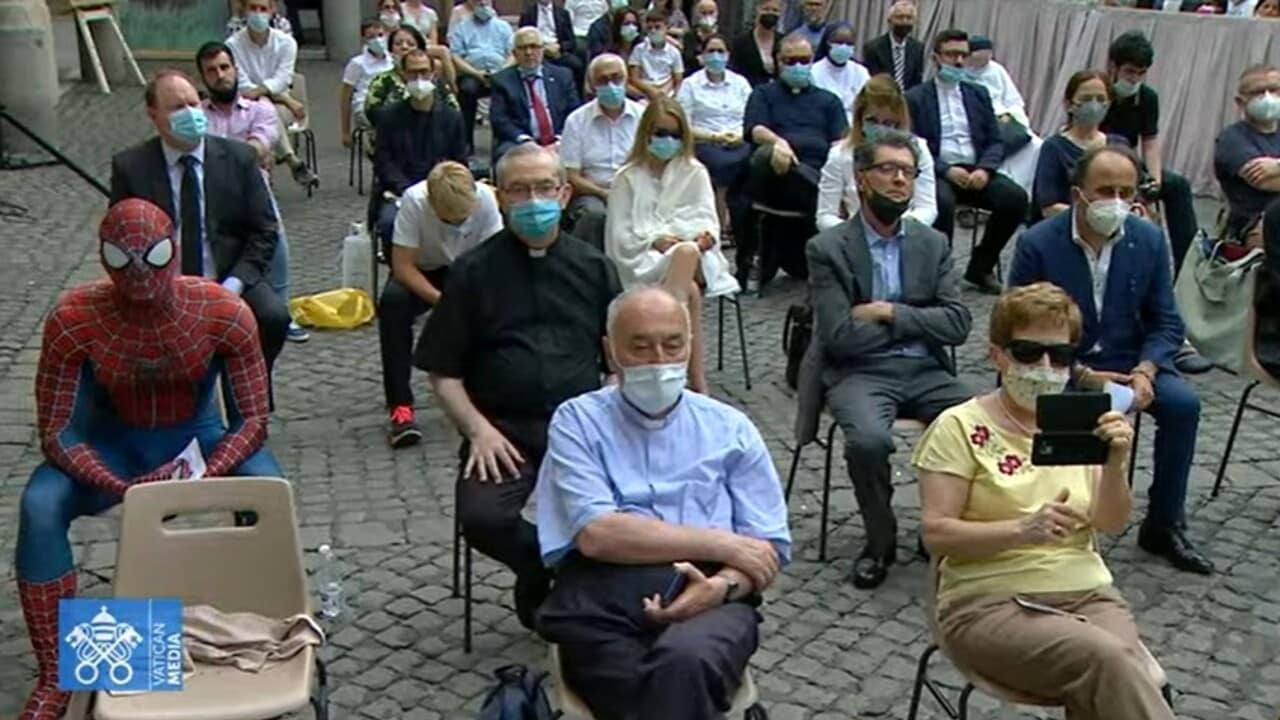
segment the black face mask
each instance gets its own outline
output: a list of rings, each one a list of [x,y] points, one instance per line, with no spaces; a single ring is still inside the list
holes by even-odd
[[[779,15],[775,13],[767,13],[760,16],[759,22],[762,27],[769,29],[774,29],[777,25],[779,21]]]
[[[909,207],[910,199],[899,201],[882,194],[873,189],[869,189],[867,195],[868,208],[877,219],[886,224],[896,224]]]
[[[891,29],[893,36],[899,41],[903,40],[912,34],[915,26],[909,25],[893,25]]]
[[[210,98],[217,104],[229,104],[237,98],[238,94],[238,84],[233,84],[229,89],[223,90],[211,87],[207,89]]]

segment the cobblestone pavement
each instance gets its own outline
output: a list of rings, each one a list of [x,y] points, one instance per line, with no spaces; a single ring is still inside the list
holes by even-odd
[[[315,333],[310,344],[288,346],[276,371],[279,404],[268,441],[296,486],[300,524],[309,556],[320,543],[333,542],[343,563],[350,608],[324,653],[330,663],[335,717],[386,720],[473,717],[495,667],[512,662],[543,664],[546,646],[518,625],[510,605],[511,574],[477,555],[474,653],[461,652],[462,604],[449,593],[456,436],[429,395],[424,377],[414,376],[425,440],[419,447],[393,453],[384,442],[376,329],[369,326],[351,332]],[[1133,606],[1146,640],[1177,688],[1179,717],[1275,720],[1280,688],[1280,443],[1271,421],[1257,415],[1245,419],[1221,497],[1207,497],[1243,381],[1216,372],[1194,380],[1204,407],[1189,506],[1190,534],[1218,564],[1219,573],[1208,579],[1177,573],[1135,548],[1136,527],[1104,544],[1117,583]],[[850,486],[837,455],[830,562],[816,562],[822,451],[814,445],[805,451],[790,512],[798,552],[764,609],[763,642],[752,663],[762,698],[774,719],[905,717],[917,657],[929,641],[922,605],[928,567],[912,556],[919,517],[917,494],[904,464],[911,437],[897,456],[903,563],[876,592],[855,591],[846,579],[862,536]],[[99,274],[92,233],[105,201],[65,168],[0,173],[0,199],[28,207],[28,222],[0,219],[0,319],[0,602],[0,718],[14,714],[34,672],[16,601],[10,549],[16,538],[16,506],[28,474],[41,458],[33,433],[31,386],[39,349],[39,322],[62,287]],[[346,184],[347,156],[338,143],[334,113],[339,67],[315,62],[302,67],[310,79],[323,185],[311,200],[284,179],[277,188],[293,246],[293,294],[329,289],[339,282],[338,252],[347,222],[362,219],[365,200]],[[744,389],[737,343],[726,337],[725,370],[712,373],[714,394],[746,410],[759,426],[784,476],[791,453],[794,402],[783,382],[779,339],[786,306],[802,297],[802,285],[783,279],[763,299],[743,299],[753,390]],[[104,97],[81,85],[62,99],[60,137],[68,153],[105,181],[111,152],[150,135],[138,90],[126,89]],[[79,521],[73,530],[81,566],[110,577],[118,519],[110,516]],[[969,294],[977,325],[960,355],[961,374],[976,388],[992,384],[983,344],[990,301]],[[1149,483],[1152,427],[1143,431],[1137,486]],[[101,580],[82,572],[87,593],[107,593]],[[954,687],[960,680],[943,660],[935,672]],[[997,717],[994,701],[975,699],[981,717]]]

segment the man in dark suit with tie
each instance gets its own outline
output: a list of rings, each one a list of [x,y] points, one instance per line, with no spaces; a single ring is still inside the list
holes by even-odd
[[[888,74],[895,78],[900,88],[905,92],[922,83],[924,64],[924,45],[911,36],[917,20],[917,9],[915,3],[907,0],[899,0],[891,6],[887,19],[890,32],[870,40],[864,48],[863,56],[864,64],[871,75]]]
[[[493,132],[493,165],[512,147],[523,142],[532,141],[542,146],[552,146],[558,141],[566,118],[580,103],[575,81],[569,70],[544,61],[544,50],[537,28],[521,27],[515,34],[515,65],[493,74],[490,116]]]
[[[186,75],[176,70],[163,70],[154,76],[145,89],[146,110],[159,136],[116,154],[112,159],[111,204],[130,197],[145,199],[170,213],[180,242],[182,275],[204,276],[223,285],[246,301],[257,322],[263,353],[269,369],[282,348],[290,319],[286,305],[269,283],[270,266],[278,240],[278,221],[253,148],[242,142],[204,135],[207,123],[196,88]]]
[[[531,0],[526,6],[519,19],[519,27],[531,27],[537,30],[541,39],[546,62],[570,70],[576,87],[582,87],[585,68],[585,63],[578,50],[571,17],[566,9],[557,5],[551,0]]]
[[[926,141],[935,161],[938,214],[934,227],[950,238],[954,228],[954,211],[957,202],[992,211],[983,239],[973,252],[963,278],[981,292],[998,296],[1003,289],[994,271],[1001,251],[1026,216],[1028,201],[1025,191],[1012,180],[997,172],[1004,158],[1004,147],[991,100],[984,86],[964,81],[964,64],[969,55],[968,35],[963,31],[951,29],[940,32],[933,41],[933,56],[938,68],[936,77],[917,86],[907,93],[912,130]]]

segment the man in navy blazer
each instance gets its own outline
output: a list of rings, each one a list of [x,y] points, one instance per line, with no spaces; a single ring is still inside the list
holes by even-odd
[[[493,166],[508,150],[521,142],[532,141],[544,146],[554,145],[558,141],[566,118],[580,103],[573,75],[568,69],[544,62],[544,51],[538,29],[531,27],[521,27],[514,35],[516,64],[492,75],[490,118],[493,130]]]
[[[585,65],[583,57],[579,54],[571,17],[567,10],[556,5],[553,0],[530,0],[520,16],[518,27],[532,27],[538,30],[543,43],[545,61],[572,71],[575,87],[582,87]]]
[[[1010,287],[1048,281],[1064,289],[1080,307],[1083,323],[1075,373],[1076,385],[1096,390],[1108,381],[1129,386],[1134,395],[1132,409],[1149,413],[1156,421],[1153,481],[1149,491],[1149,509],[1138,536],[1139,547],[1168,559],[1178,570],[1210,574],[1214,565],[1195,549],[1185,534],[1184,503],[1197,434],[1201,403],[1193,389],[1177,374],[1173,359],[1184,340],[1184,326],[1176,308],[1172,289],[1169,247],[1158,227],[1129,213],[1137,191],[1140,162],[1128,147],[1103,146],[1086,152],[1076,165],[1072,209],[1035,225],[1022,234],[1008,277]]]
[[[954,210],[957,202],[992,211],[983,239],[973,252],[963,278],[982,292],[997,295],[1003,290],[994,271],[1002,250],[1026,216],[1028,197],[1019,185],[998,172],[1005,155],[999,128],[989,95],[983,86],[964,81],[964,64],[970,53],[968,37],[964,31],[951,29],[939,33],[933,40],[933,58],[938,68],[934,78],[911,89],[907,94],[913,132],[925,139],[934,158],[938,211],[934,227],[951,239],[954,227]]]

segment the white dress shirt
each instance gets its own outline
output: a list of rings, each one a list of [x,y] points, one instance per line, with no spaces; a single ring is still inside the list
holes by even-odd
[[[853,103],[863,86],[870,78],[869,71],[862,65],[851,59],[843,66],[836,65],[826,57],[813,64],[812,70],[812,82],[814,86],[827,90],[839,97],[844,108],[849,122],[853,121]]]
[[[402,196],[395,222],[392,243],[396,246],[416,249],[415,265],[425,272],[448,266],[462,254],[474,248],[503,229],[503,222],[493,190],[483,183],[476,183],[476,203],[470,215],[458,226],[449,225],[440,220],[428,200],[428,186],[425,180],[409,187]]]
[[[587,36],[591,25],[608,11],[608,0],[565,0],[564,7],[571,17],[575,35],[581,38]]]
[[[1072,213],[1072,240],[1081,249],[1090,270],[1094,308],[1098,319],[1101,320],[1109,273],[1114,247],[1124,236],[1123,224],[1115,235],[1105,241],[1100,250],[1096,254],[1079,233],[1074,206],[1067,211]],[[1100,339],[1089,352],[1093,353],[1101,350]]]
[[[1252,17],[1253,15],[1257,0],[1240,0],[1238,3],[1233,0],[1228,0],[1225,15],[1235,17]]]
[[[202,219],[207,218],[206,211],[207,205],[204,178],[205,143],[203,141],[192,151],[183,151],[172,148],[161,140],[161,146],[167,168],[172,204],[173,232],[180,245],[182,234],[182,218],[181,199],[183,177],[185,169],[181,161],[182,156],[190,155],[196,158],[195,172],[200,186],[199,199],[199,214]],[[216,271],[209,241],[208,227],[204,227],[202,234],[203,245],[202,249],[204,277],[216,280]]]
[[[617,119],[610,119],[603,111],[597,99],[574,110],[565,121],[560,143],[560,153],[565,168],[580,170],[587,179],[605,188],[611,187],[615,173],[623,164],[632,147],[643,108],[637,103],[627,98]]]
[[[844,140],[834,144],[821,171],[816,219],[817,230],[824,230],[835,226],[856,215],[860,207],[860,198],[855,184],[853,149]],[[932,226],[938,214],[933,159],[926,142],[917,136],[912,135],[919,159],[917,167],[919,174],[916,179],[911,203],[905,215],[915,219],[927,226]]]
[[[537,28],[543,43],[551,43],[557,41],[557,36],[554,18],[554,6],[551,1],[543,2],[540,0],[536,3],[537,13]]]
[[[239,85],[241,89],[264,87],[274,96],[289,89],[292,83],[296,65],[298,47],[295,38],[274,28],[269,29],[264,45],[258,45],[251,37],[247,27],[226,40],[237,67]]]
[[[976,150],[973,144],[968,120],[959,83],[951,85],[940,82],[936,83],[941,133],[939,159],[948,164],[972,165],[977,161]]]
[[[1026,112],[1024,98],[1005,67],[995,60],[991,60],[983,68],[972,71],[974,80],[987,89],[992,101],[994,113],[997,117],[1010,114],[1022,126],[1029,127],[1029,119]]]
[[[677,95],[677,100],[685,112],[693,128],[716,133],[730,131],[742,134],[745,108],[752,89],[745,77],[727,68],[719,81],[712,80],[705,68],[691,75],[683,81]]]

